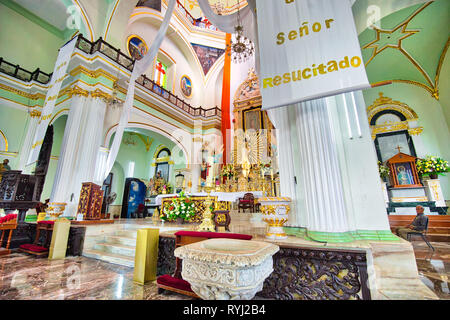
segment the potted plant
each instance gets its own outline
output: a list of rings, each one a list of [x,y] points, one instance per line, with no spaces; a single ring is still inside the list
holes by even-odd
[[[381,161],[378,161],[378,165],[380,178],[381,178],[384,183],[390,175],[390,171],[388,166],[384,165]]]
[[[429,176],[432,179],[437,179],[439,175],[445,175],[445,173],[450,171],[449,162],[439,157],[429,155],[422,159],[417,159],[416,164],[419,175],[423,177]]]
[[[183,191],[178,195],[170,202],[165,204],[160,218],[165,221],[176,221],[181,224],[182,223],[192,220],[195,215],[195,205],[191,198],[185,195]]]

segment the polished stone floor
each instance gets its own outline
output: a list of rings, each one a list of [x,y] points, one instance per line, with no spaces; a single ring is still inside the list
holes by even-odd
[[[434,253],[423,241],[414,241],[412,242],[416,258],[416,261],[422,282],[426,285],[441,299],[450,300],[450,243],[439,242],[433,242],[432,245],[436,250]]]
[[[133,283],[133,269],[119,266],[84,257],[70,257],[63,260],[50,261],[44,258],[37,258],[20,253],[14,253],[8,256],[0,257],[0,300],[141,300],[169,300],[192,299],[175,293],[161,295],[157,293],[157,288],[154,282],[143,286]],[[450,243],[432,243],[436,250],[432,251],[422,242],[413,240],[413,245],[417,264],[422,281],[441,299],[450,300]]]
[[[133,269],[107,263],[97,260],[84,257],[70,257],[63,260],[50,261],[45,258],[37,258],[21,253],[14,253],[8,256],[0,257],[0,300],[134,300],[152,300],[189,299],[191,298],[176,294],[162,295],[157,294],[157,287],[155,283],[150,283],[144,286],[133,283]]]

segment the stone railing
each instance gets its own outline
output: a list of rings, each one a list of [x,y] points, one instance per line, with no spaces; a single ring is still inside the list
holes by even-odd
[[[221,117],[221,110],[217,107],[209,109],[205,109],[201,107],[194,107],[169,91],[160,86],[150,79],[145,75],[141,75],[136,81],[137,84],[154,93],[166,100],[170,103],[192,116],[205,118],[216,117]],[[125,54],[119,49],[115,48],[106,42],[100,37],[97,41],[91,42],[85,38],[80,34],[77,39],[76,48],[88,54],[92,54],[99,52],[131,72],[134,66],[135,60]],[[44,84],[49,84],[52,74],[46,74],[38,69],[33,72],[28,71],[17,65],[14,65],[0,58],[0,71],[14,77],[26,82],[35,81]]]

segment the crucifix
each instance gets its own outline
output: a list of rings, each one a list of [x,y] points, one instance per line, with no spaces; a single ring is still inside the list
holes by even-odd
[[[399,152],[400,153],[401,153],[401,149],[403,149],[398,145],[396,148]]]

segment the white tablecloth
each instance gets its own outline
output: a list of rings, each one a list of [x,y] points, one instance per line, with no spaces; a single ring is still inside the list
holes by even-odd
[[[255,198],[259,198],[263,196],[263,191],[249,191],[245,192],[233,192],[229,193],[223,192],[211,192],[209,196],[216,197],[218,201],[235,202],[240,198],[244,197],[245,193],[250,193],[254,195]],[[161,205],[162,203],[162,199],[165,198],[171,198],[176,196],[178,194],[167,194],[163,195],[158,195],[155,199],[155,204],[157,205]],[[191,197],[205,197],[209,194],[205,193],[192,193],[188,194],[185,194]]]

